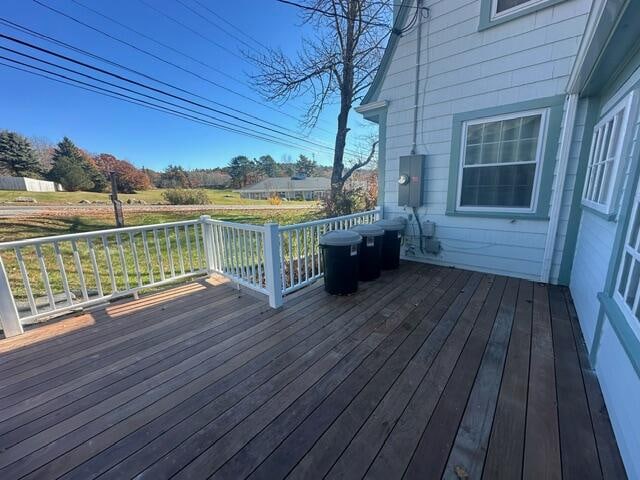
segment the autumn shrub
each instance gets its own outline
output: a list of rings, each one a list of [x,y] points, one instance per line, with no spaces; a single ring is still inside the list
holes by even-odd
[[[268,198],[268,203],[271,205],[278,206],[282,204],[282,198],[278,195],[274,195],[276,194],[272,195]]]
[[[209,199],[207,194],[204,190],[190,189],[168,189],[161,194],[164,200],[173,205],[204,205],[209,204]]]

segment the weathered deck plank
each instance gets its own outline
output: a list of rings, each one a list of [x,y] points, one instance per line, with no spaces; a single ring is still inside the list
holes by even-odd
[[[624,478],[624,472],[595,374],[591,369],[570,297],[565,289],[513,279],[426,265],[404,263],[399,271],[386,272],[379,281],[363,284],[359,292],[351,297],[329,297],[317,285],[297,293],[280,309],[271,311],[259,297],[239,294],[216,279],[192,283],[134,301],[124,301],[29,331],[24,337],[0,341],[0,448],[0,478],[170,478],[364,478],[481,478]]]

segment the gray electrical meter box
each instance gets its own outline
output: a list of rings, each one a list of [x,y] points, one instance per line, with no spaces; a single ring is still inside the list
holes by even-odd
[[[398,206],[419,207],[422,205],[423,175],[423,166],[426,156],[424,155],[409,155],[399,157],[399,174],[398,181],[399,185],[398,194]]]

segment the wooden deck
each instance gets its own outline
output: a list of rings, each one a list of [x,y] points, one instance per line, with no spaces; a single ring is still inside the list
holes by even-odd
[[[289,299],[280,311],[269,310],[264,301],[212,281],[195,283],[136,301],[121,303],[34,329],[22,336],[0,342],[0,479],[37,478],[207,478],[421,478],[514,478],[621,479],[625,476],[596,377],[591,369],[567,289],[467,271],[404,263],[399,271],[385,273],[380,280],[363,285],[355,296],[329,298],[319,286],[308,288]]]

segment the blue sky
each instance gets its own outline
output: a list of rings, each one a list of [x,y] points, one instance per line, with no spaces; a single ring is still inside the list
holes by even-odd
[[[250,101],[119,43],[53,12],[30,0],[4,0],[1,17],[112,60],[269,122],[273,127],[301,131],[298,121],[271,109],[275,108],[298,118],[303,111],[304,99],[296,100],[281,106],[271,104],[271,108],[261,105],[264,101],[248,84],[249,75],[256,70],[242,55],[241,50],[256,45],[279,46],[292,55],[300,45],[303,36],[313,34],[308,26],[301,25],[297,9],[271,0],[196,0],[236,26],[237,31],[199,6],[195,0],[75,0],[39,0],[82,21],[210,80],[258,101]],[[331,152],[309,145],[303,148],[278,145],[202,125],[10,69],[0,64],[0,129],[14,130],[29,136],[45,137],[55,143],[65,134],[80,146],[94,153],[106,152],[131,161],[138,166],[161,169],[172,163],[188,168],[224,166],[232,156],[243,154],[253,158],[268,153],[278,160],[288,156],[294,159],[301,153],[315,157],[319,163],[330,165]],[[139,36],[82,7],[80,2],[232,76],[234,80]],[[309,136],[320,143],[333,145],[337,108],[333,106],[325,111],[317,128]],[[0,25],[1,32],[98,65],[98,62]],[[351,119],[352,141],[370,131],[371,127],[353,111]],[[243,40],[244,44],[189,10],[185,4]],[[145,3],[149,4],[186,25],[197,34],[160,15]],[[0,45],[26,51],[5,40],[0,40]],[[17,57],[0,50],[0,55]]]

